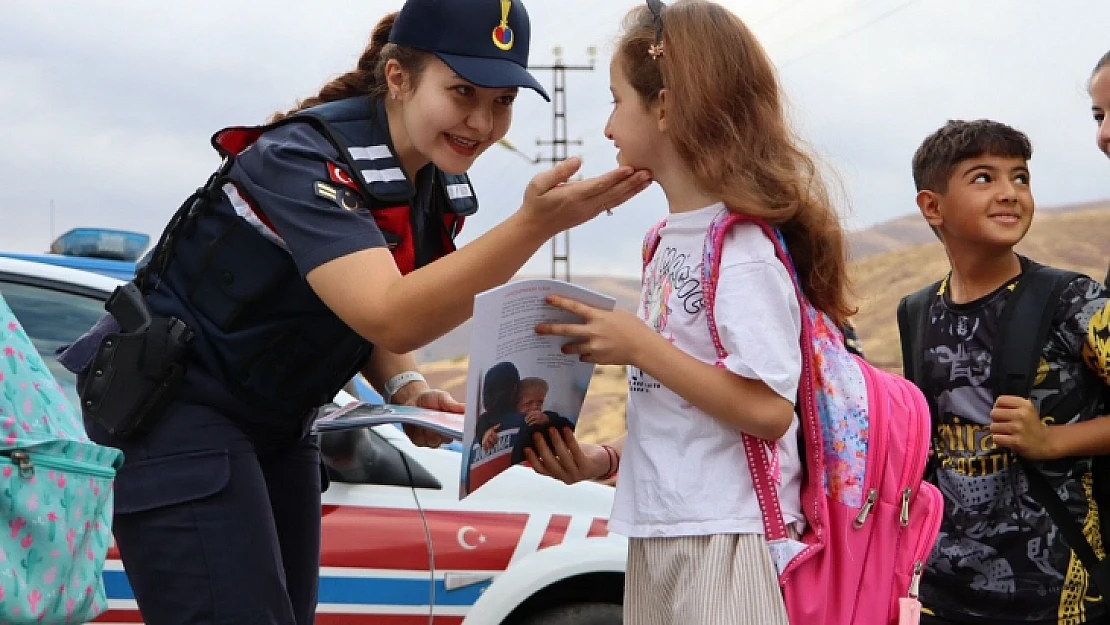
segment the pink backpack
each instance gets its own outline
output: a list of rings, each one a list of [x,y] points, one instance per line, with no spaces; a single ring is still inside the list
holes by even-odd
[[[776,563],[790,621],[797,625],[875,625],[916,623],[920,608],[916,594],[922,571],[937,538],[943,510],[942,496],[936,487],[923,481],[931,435],[930,413],[925,398],[911,382],[879,370],[847,351],[839,328],[805,298],[781,234],[766,223],[726,211],[710,225],[703,262],[703,289],[710,332],[718,353],[718,364],[726,360],[713,313],[721,253],[727,232],[737,223],[756,223],[774,244],[779,258],[792,275],[802,312],[802,340],[803,365],[798,404],[805,470],[801,497],[808,525],[799,541],[792,540],[786,529],[773,480],[776,467],[774,445],[745,434],[743,440],[772,556]],[[645,268],[653,256],[660,239],[661,222],[648,233],[644,247]]]

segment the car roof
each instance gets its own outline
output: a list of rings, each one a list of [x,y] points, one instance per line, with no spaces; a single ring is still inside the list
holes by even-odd
[[[68,284],[98,291],[109,294],[124,281],[99,274],[67,267],[15,258],[0,256],[0,274],[12,274],[32,278]]]
[[[56,254],[35,254],[0,252],[0,257],[5,257],[52,265],[78,269],[104,275],[121,280],[129,280],[134,277],[136,270],[136,263],[132,262],[89,257],[71,256]]]

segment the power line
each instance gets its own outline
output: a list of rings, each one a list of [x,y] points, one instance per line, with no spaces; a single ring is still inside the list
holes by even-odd
[[[886,19],[910,6],[919,0],[906,0],[906,1],[889,9],[873,18],[862,23],[858,26],[843,33],[819,43],[800,55],[790,59],[779,66],[780,70],[790,65],[810,56],[822,47],[854,35]]]
[[[751,26],[753,30],[759,27],[770,23],[785,14],[790,12],[799,6],[812,0],[798,0],[793,2],[788,3],[767,15],[760,18],[752,23]]]
[[[498,141],[499,145],[535,164],[543,162],[553,165],[568,159],[568,145],[583,146],[582,140],[571,140],[567,139],[566,78],[566,71],[594,71],[597,51],[594,46],[587,47],[589,65],[568,65],[564,63],[562,46],[558,46],[553,49],[554,59],[552,65],[542,65],[528,66],[531,71],[552,71],[552,89],[550,95],[553,109],[552,126],[552,136],[550,140],[536,139],[537,146],[551,146],[551,156],[547,157],[537,155],[533,160],[507,140]],[[559,278],[561,272],[563,280],[570,282],[570,249],[569,230],[556,235],[551,240],[552,259],[551,278]]]

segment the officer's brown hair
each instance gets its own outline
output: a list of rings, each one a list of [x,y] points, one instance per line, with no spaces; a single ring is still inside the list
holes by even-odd
[[[317,105],[363,95],[376,99],[384,98],[388,91],[385,79],[385,67],[388,61],[395,60],[411,75],[415,84],[431,56],[429,53],[389,42],[389,36],[399,13],[394,12],[385,16],[372,31],[369,44],[360,57],[355,69],[337,77],[322,87],[318,94],[298,102],[296,107],[285,113],[279,112],[270,117],[270,122],[278,121],[298,112]]]
[[[656,37],[653,15],[645,5],[634,9],[626,16],[616,59],[645,106],[657,104],[664,89],[668,136],[704,192],[722,199],[731,211],[767,220],[781,228],[799,274],[803,290],[813,304],[840,324],[854,312],[849,303],[846,249],[842,227],[814,159],[804,151],[787,123],[780,86],[771,60],[750,30],[735,14],[715,3],[703,0],[680,0],[662,9],[662,54],[655,58],[648,52]]]
[[[1104,69],[1110,67],[1110,51],[1109,51],[1101,57],[1092,71],[1089,81],[1088,89],[1090,89],[1090,82],[1092,82],[1097,74]]]

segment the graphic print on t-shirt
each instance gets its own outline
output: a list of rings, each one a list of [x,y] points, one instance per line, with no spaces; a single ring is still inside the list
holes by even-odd
[[[975,302],[958,305],[945,298],[946,287],[932,301],[925,344],[926,393],[936,398],[939,418],[932,440],[939,466],[935,480],[945,497],[945,513],[937,543],[922,581],[921,602],[951,622],[1026,623],[1069,625],[1085,622],[1098,601],[1098,592],[1046,513],[1030,494],[1028,484],[1011,451],[996,445],[991,436],[991,413],[995,399],[990,383],[992,350],[1001,333],[1000,320],[1016,281]],[[1101,291],[1088,289],[1089,280],[1077,280],[1066,289],[1055,306],[1054,326],[1042,356],[1031,398],[1046,424],[1075,422],[1101,414],[1099,394],[1102,384],[1084,359],[1094,362],[1083,340],[1094,327],[1095,312],[1107,306]],[[1083,457],[1041,463],[1041,468],[1074,513],[1100,556],[1104,549],[1092,500],[1091,458]]]
[[[659,334],[673,343],[673,334],[667,329],[671,312],[672,296],[676,299],[686,313],[693,314],[700,312],[704,304],[700,278],[701,272],[701,258],[691,259],[685,254],[670,246],[661,246],[645,275],[642,298],[643,304],[642,316],[646,323]],[[660,385],[637,368],[632,367],[630,373],[630,389],[634,392],[646,392],[653,389],[658,389]]]
[[[656,331],[669,339],[670,335],[666,332],[668,319],[671,313],[670,307],[672,295],[676,296],[677,300],[687,314],[695,314],[701,311],[704,304],[700,278],[701,274],[701,258],[691,259],[687,255],[670,246],[661,246],[645,277],[644,292],[644,319]]]

